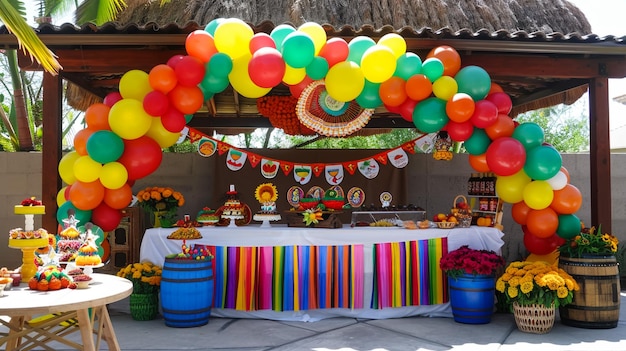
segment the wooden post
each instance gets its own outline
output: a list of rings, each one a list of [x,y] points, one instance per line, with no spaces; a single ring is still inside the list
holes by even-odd
[[[42,200],[46,208],[46,213],[42,219],[42,227],[51,233],[56,233],[58,225],[56,215],[58,208],[56,198],[62,184],[58,171],[58,165],[62,155],[62,136],[63,132],[62,125],[62,87],[61,83],[62,79],[59,75],[52,75],[48,73],[44,73],[43,86],[43,137],[42,160]]]

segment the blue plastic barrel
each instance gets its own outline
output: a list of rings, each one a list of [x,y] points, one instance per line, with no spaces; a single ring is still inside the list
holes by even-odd
[[[456,278],[449,277],[448,282],[450,294],[450,302],[454,320],[459,323],[474,324],[485,324],[490,322],[494,311],[495,299],[495,277],[490,275],[477,275],[465,274]]]
[[[160,290],[162,311],[166,326],[172,327],[194,327],[206,325],[209,319],[213,302],[214,284],[213,277],[212,260],[186,260],[166,258],[163,266]]]

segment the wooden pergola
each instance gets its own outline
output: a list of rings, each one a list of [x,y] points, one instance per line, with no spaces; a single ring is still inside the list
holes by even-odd
[[[626,40],[622,38],[572,35],[499,31],[495,32],[462,30],[458,31],[404,28],[399,31],[387,26],[377,29],[367,26],[357,29],[348,26],[337,29],[324,25],[328,37],[341,37],[347,40],[362,35],[376,39],[389,32],[394,32],[403,36],[407,43],[407,50],[424,57],[429,50],[440,45],[449,45],[459,52],[463,66],[476,65],[485,69],[513,100],[514,114],[563,102],[573,102],[587,87],[589,95],[590,153],[591,223],[602,223],[603,230],[611,233],[611,170],[610,159],[608,79],[626,77]],[[174,55],[185,54],[184,44],[187,35],[202,26],[192,23],[183,27],[174,25],[160,27],[154,24],[121,27],[111,23],[101,27],[87,26],[80,28],[67,24],[60,27],[45,25],[38,29],[40,38],[57,56],[63,68],[58,76],[44,74],[44,94],[43,175],[42,196],[49,209],[43,219],[43,227],[50,229],[56,228],[56,195],[62,184],[56,168],[62,156],[61,143],[61,112],[63,95],[62,82],[66,80],[100,98],[117,89],[120,77],[129,70],[136,69],[148,72],[152,67],[165,62]],[[200,130],[218,128],[231,129],[271,127],[267,119],[257,114],[255,101],[228,89],[206,103],[206,108],[196,114],[189,125]],[[383,109],[379,109],[365,128],[412,128],[411,124]],[[17,48],[17,41],[0,27],[0,45],[4,48]],[[19,62],[22,69],[37,70],[42,69],[26,55],[21,55]],[[270,21],[252,27],[255,31],[268,33],[275,27]],[[270,93],[282,94],[288,89],[280,86]]]

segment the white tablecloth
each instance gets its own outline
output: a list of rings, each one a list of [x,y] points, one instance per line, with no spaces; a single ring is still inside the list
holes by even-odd
[[[365,306],[369,306],[372,289],[373,266],[372,259],[372,249],[374,243],[399,242],[447,237],[449,250],[453,250],[463,245],[476,249],[488,249],[499,253],[504,243],[502,239],[504,233],[494,228],[473,226],[469,228],[441,229],[425,229],[409,230],[398,227],[346,227],[339,229],[309,228],[288,227],[284,225],[273,225],[268,228],[261,228],[258,224],[238,227],[205,227],[199,228],[203,238],[195,240],[188,240],[188,244],[202,244],[216,246],[235,246],[244,247],[306,245],[312,246],[364,244]],[[231,318],[262,318],[266,319],[311,321],[338,316],[375,319],[395,318],[419,315],[452,317],[448,302],[444,304],[377,309],[342,309],[338,308],[280,312],[263,310],[259,311],[241,311],[229,309],[213,309],[213,315]],[[147,260],[163,266],[165,255],[181,252],[181,240],[166,239],[176,228],[153,228],[147,230],[142,241],[140,253],[141,260]]]

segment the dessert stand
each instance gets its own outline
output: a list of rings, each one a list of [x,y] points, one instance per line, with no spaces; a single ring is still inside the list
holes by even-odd
[[[229,225],[226,227],[237,227],[236,223],[236,220],[246,218],[242,215],[222,215],[221,218],[227,219],[231,220],[229,221]]]
[[[42,238],[34,240],[25,240],[23,244],[17,240],[9,240],[9,248],[21,249],[22,253],[22,259],[21,274],[24,281],[30,280],[36,273],[38,268],[35,264],[35,252],[38,248],[47,246],[49,245],[48,238]],[[28,210],[28,206],[20,206],[15,209],[15,214],[23,214],[25,217],[25,224],[24,231],[34,231],[34,213],[23,213]]]
[[[260,228],[270,228],[271,226],[270,222],[275,221],[277,221],[281,219],[281,215],[279,214],[272,215],[264,214],[256,214],[253,216],[253,220],[262,222]]]

